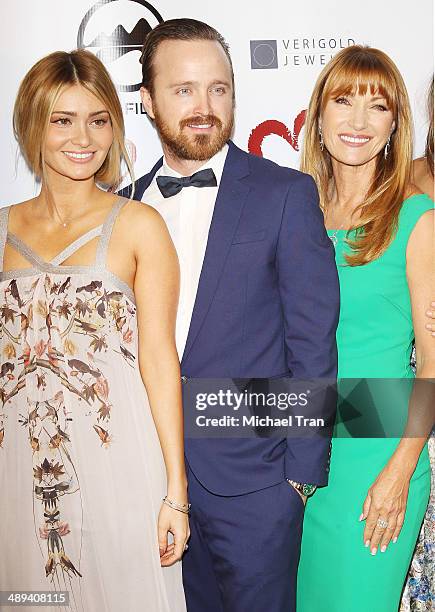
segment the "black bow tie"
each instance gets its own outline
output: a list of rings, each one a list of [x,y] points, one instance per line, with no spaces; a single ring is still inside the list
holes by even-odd
[[[167,198],[177,194],[185,187],[193,186],[198,188],[205,187],[213,187],[217,186],[217,181],[214,173],[212,169],[208,168],[197,172],[191,176],[183,177],[159,176],[156,178],[157,184],[164,198]]]

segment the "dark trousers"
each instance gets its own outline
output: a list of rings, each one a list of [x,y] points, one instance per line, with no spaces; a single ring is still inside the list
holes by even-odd
[[[227,497],[216,495],[204,488],[189,469],[189,500],[192,505],[190,525],[191,535],[188,549],[183,558],[183,578],[188,612],[294,612],[297,567],[299,559],[304,505],[299,495],[286,481],[270,487],[244,495]]]

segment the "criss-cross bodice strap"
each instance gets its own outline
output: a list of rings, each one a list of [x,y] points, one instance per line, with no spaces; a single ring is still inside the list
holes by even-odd
[[[50,264],[46,262],[40,257],[31,249],[19,238],[13,234],[9,232],[7,235],[7,243],[14,247],[15,250],[17,251],[26,259],[36,267],[46,270]]]
[[[121,196],[114,204],[111,211],[107,217],[103,226],[100,240],[98,246],[96,255],[95,264],[98,268],[106,268],[107,254],[110,240],[115,222],[119,213],[122,208],[129,200]]]
[[[6,241],[26,259],[36,267],[44,270],[48,270],[54,266],[58,266],[80,248],[93,239],[101,234],[103,226],[101,225],[92,229],[69,245],[49,262],[48,262],[43,259],[29,247],[18,237],[11,233],[7,233]]]
[[[90,230],[70,244],[64,250],[51,260],[50,264],[57,266],[61,264],[70,257],[78,250],[87,243],[94,239],[102,234],[103,224],[97,227]]]
[[[46,272],[76,269],[92,268],[96,267],[102,270],[106,270],[106,260],[108,247],[114,224],[118,214],[122,207],[128,200],[125,198],[119,198],[115,202],[104,223],[97,227],[90,230],[78,238],[64,249],[49,262],[44,260],[25,243],[22,239],[8,231],[8,218],[9,206],[5,209],[0,209],[0,260],[1,266],[0,270],[3,271],[3,264],[4,250],[6,242],[9,244],[26,259],[32,264],[33,268]],[[93,264],[73,266],[63,265],[61,264],[82,247],[92,240],[99,237],[95,259]]]
[[[9,211],[10,207],[5,207],[0,209],[0,272],[3,271],[3,267],[4,253],[6,243],[8,228],[8,223]]]

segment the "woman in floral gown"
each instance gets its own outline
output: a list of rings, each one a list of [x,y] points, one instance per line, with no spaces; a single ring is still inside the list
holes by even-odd
[[[124,611],[181,612],[185,610],[180,560],[188,538],[186,479],[184,469],[180,375],[174,339],[175,318],[178,295],[178,262],[164,223],[154,209],[98,188],[99,183],[115,187],[120,180],[120,160],[129,164],[124,142],[122,111],[111,79],[99,60],[88,52],[54,53],[42,59],[29,71],[20,87],[14,112],[14,131],[28,165],[42,181],[41,193],[34,199],[0,209],[0,487],[2,498],[0,529],[0,591],[49,591],[45,601],[61,602],[61,591],[69,595],[69,610],[88,612]]]

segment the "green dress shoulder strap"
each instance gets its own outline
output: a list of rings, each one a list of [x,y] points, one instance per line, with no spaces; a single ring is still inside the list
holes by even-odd
[[[431,210],[433,210],[435,205],[433,200],[427,194],[415,194],[404,200],[399,216],[398,230],[396,239],[400,239],[402,243],[406,244],[416,224],[422,215]]]

